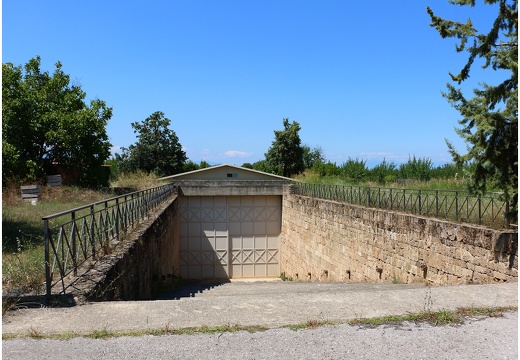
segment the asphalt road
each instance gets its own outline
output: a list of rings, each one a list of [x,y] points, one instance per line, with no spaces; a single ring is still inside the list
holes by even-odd
[[[351,319],[404,314],[429,310],[453,310],[459,307],[483,307],[518,306],[518,283],[429,287],[423,285],[272,282],[233,282],[225,284],[207,284],[185,289],[184,293],[168,294],[161,300],[151,301],[96,303],[67,308],[22,309],[4,316],[2,330],[4,337],[13,335],[74,333],[79,336],[70,340],[31,339],[3,340],[3,359],[39,359],[72,357],[79,359],[98,357],[105,359],[207,358],[224,359],[238,358],[249,359],[281,358],[294,359],[373,359],[382,357],[406,359],[516,359],[518,355],[518,320],[516,311],[510,312],[499,318],[469,319],[461,326],[435,326],[405,323],[398,326],[361,327],[346,324],[293,331],[282,326],[315,321],[345,322]],[[233,333],[190,335],[115,337],[105,340],[84,338],[79,335],[101,330],[116,332],[141,331],[145,332],[155,329],[227,325],[261,325],[271,330],[249,333],[244,331]]]

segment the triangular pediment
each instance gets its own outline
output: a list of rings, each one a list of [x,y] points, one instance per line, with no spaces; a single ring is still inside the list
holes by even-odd
[[[292,179],[247,168],[224,164],[206,168],[164,177],[159,180],[227,180],[231,181],[238,180],[277,180],[292,181]]]

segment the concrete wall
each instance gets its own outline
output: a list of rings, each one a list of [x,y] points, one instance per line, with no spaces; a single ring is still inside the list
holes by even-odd
[[[518,263],[516,251],[518,236],[517,232],[501,232],[482,227],[417,216],[378,209],[374,209],[322,200],[287,193],[283,198],[283,214],[281,254],[281,268],[285,275],[295,280],[394,282],[425,282],[431,284],[485,283],[518,280]]]
[[[288,191],[287,182],[278,180],[236,180],[232,181],[208,180],[178,180],[178,181],[173,182],[179,186],[180,194],[187,196],[244,196],[248,195],[252,196],[259,195],[281,195],[286,191]]]
[[[138,230],[131,234],[116,248],[114,253],[106,256],[101,260],[97,270],[103,274],[101,278],[94,281],[94,285],[82,291],[86,298],[92,300],[138,300],[151,299],[155,296],[166,291],[174,286],[177,280],[176,275],[180,274],[179,251],[179,236],[178,205],[177,196],[164,204],[153,214],[151,214],[149,221],[143,222]]]

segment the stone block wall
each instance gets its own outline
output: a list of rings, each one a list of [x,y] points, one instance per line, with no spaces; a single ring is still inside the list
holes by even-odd
[[[283,196],[282,217],[281,268],[285,276],[294,280],[374,282],[394,282],[399,283],[422,282],[439,285],[448,284],[501,282],[518,280],[518,262],[517,251],[518,233],[513,231],[502,232],[482,227],[384,210],[368,208],[291,194]]]

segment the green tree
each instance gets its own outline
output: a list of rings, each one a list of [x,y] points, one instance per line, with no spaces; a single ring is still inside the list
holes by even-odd
[[[183,150],[178,138],[173,130],[169,129],[171,121],[165,117],[163,112],[157,111],[147,118],[142,123],[136,122],[131,124],[138,139],[136,143],[123,150],[123,154],[118,157],[123,171],[134,171],[141,170],[150,173],[154,173],[158,176],[174,175],[183,171],[183,167],[187,159],[186,154]]]
[[[284,117],[283,122],[284,130],[275,130],[275,139],[265,155],[267,161],[274,170],[276,174],[288,177],[301,172],[304,170],[304,161],[303,156],[304,152],[299,135],[300,126],[298,122],[289,123],[289,119]]]
[[[3,186],[6,182],[42,178],[46,173],[56,171],[55,166],[59,165],[61,169],[75,173],[75,182],[79,185],[94,187],[106,185],[98,175],[102,172],[101,167],[110,154],[110,144],[106,131],[106,125],[112,114],[112,109],[106,106],[105,102],[98,99],[91,101],[88,106],[85,102],[86,95],[79,85],[70,85],[70,76],[63,72],[61,62],[56,62],[54,73],[42,72],[40,68],[41,58],[37,57],[30,60],[23,68],[10,63],[2,64],[2,136]]]
[[[314,171],[322,177],[329,176],[337,176],[341,175],[342,169],[335,164],[337,163],[333,163],[329,161],[325,162],[315,162],[312,168],[313,170]]]
[[[454,108],[458,110],[463,117],[458,123],[462,126],[456,130],[457,134],[465,140],[468,145],[467,154],[459,154],[448,140],[447,143],[454,160],[459,164],[475,162],[472,190],[476,193],[483,194],[488,186],[495,183],[503,192],[506,199],[510,200],[511,208],[510,217],[517,218],[518,194],[518,34],[517,30],[518,20],[517,0],[485,0],[484,4],[495,5],[497,16],[488,34],[478,32],[469,18],[465,23],[443,19],[435,14],[428,6],[427,10],[432,20],[430,25],[436,28],[442,38],[458,38],[457,52],[467,51],[469,55],[468,61],[457,75],[450,74],[452,82],[459,85],[469,78],[471,69],[477,59],[483,59],[483,69],[497,70],[506,75],[503,81],[495,85],[481,83],[473,92],[473,97],[469,98],[464,95],[461,89],[452,84],[447,84],[448,91],[443,94]],[[450,0],[451,4],[475,6],[475,0]]]
[[[187,160],[183,165],[183,167],[182,172],[187,172],[207,168],[212,166],[207,162],[203,160],[201,160],[200,164],[197,164],[191,160]]]
[[[314,165],[320,163],[325,163],[326,159],[325,158],[323,149],[319,146],[312,148],[308,145],[304,145],[302,146],[303,150],[303,155],[304,167],[305,169],[309,169],[313,168]]]
[[[341,174],[345,176],[350,179],[354,180],[356,183],[360,183],[365,180],[366,175],[368,174],[368,170],[366,166],[366,160],[361,160],[357,158],[355,160],[349,157],[348,160],[341,165]]]
[[[277,174],[277,171],[275,167],[270,163],[267,160],[263,159],[265,160],[260,160],[252,164],[252,169],[268,173]]]
[[[399,174],[402,179],[412,179],[424,181],[428,181],[431,179],[433,168],[433,164],[430,158],[416,158],[414,154],[413,158],[409,156],[407,163],[404,163],[399,166]]]
[[[371,178],[381,184],[385,184],[389,182],[394,181],[397,173],[397,165],[393,162],[386,162],[385,158],[381,163],[373,167],[370,171]]]

